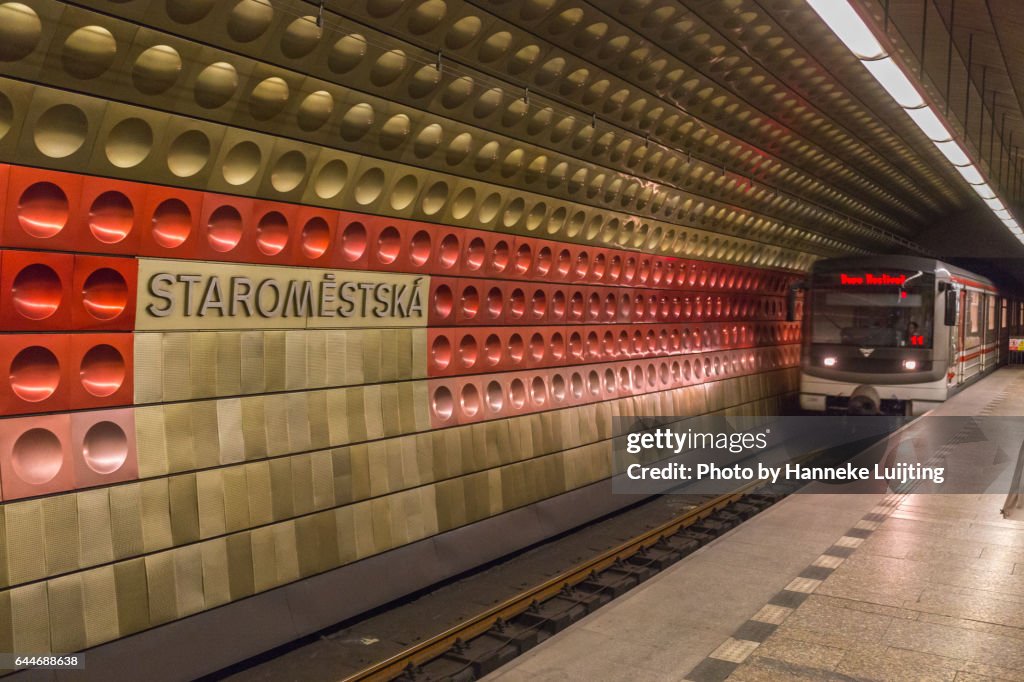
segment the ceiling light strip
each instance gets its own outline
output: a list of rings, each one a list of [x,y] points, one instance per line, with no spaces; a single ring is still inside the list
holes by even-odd
[[[947,126],[929,104],[904,70],[889,54],[860,15],[847,0],[806,0],[811,7],[844,45],[857,57],[865,68],[896,102],[981,198],[992,212],[1018,240],[1024,243],[1024,233],[1015,219],[987,182],[979,167],[972,162],[968,154]]]

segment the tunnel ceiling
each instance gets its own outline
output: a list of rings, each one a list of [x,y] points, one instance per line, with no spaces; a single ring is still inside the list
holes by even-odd
[[[340,59],[377,55],[381,75],[388,69],[388,54],[403,75],[385,90],[434,93],[448,118],[473,126],[472,136],[500,135],[496,151],[514,185],[517,165],[551,187],[564,185],[576,200],[778,245],[801,248],[819,256],[850,252],[914,250],[919,237],[950,219],[981,207],[975,194],[803,0],[599,0],[588,3],[575,0],[412,0],[327,1],[322,24]],[[1012,64],[1024,58],[1019,50],[1008,56],[1000,48],[1002,32],[1014,31],[1024,10],[1015,0],[993,3],[989,13],[983,1],[958,0],[957,50],[972,30],[976,64],[988,63],[987,93],[997,92],[997,117],[1007,132],[1020,123]],[[953,126],[963,106],[964,74],[953,74],[950,89],[945,88],[946,41],[941,12],[931,8],[925,79],[930,96],[944,107],[948,91]],[[916,65],[914,16],[933,0],[895,2],[886,22],[885,2],[864,1],[863,6],[884,25],[908,62]],[[998,240],[1005,228],[979,211],[978,229]],[[297,19],[317,10],[316,4],[290,1]],[[994,163],[983,144],[971,148],[986,166]],[[399,68],[402,59],[415,61],[420,68]],[[975,119],[981,97],[974,93]]]

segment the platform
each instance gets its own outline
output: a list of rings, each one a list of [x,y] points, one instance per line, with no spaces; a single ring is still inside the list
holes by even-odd
[[[791,496],[489,676],[487,680],[693,680],[892,680],[1024,680],[1024,523],[1004,520],[1000,512],[1006,494],[918,494],[902,493],[845,495],[799,494]],[[1021,416],[1024,412],[1017,397],[1024,394],[1024,372],[1005,368],[962,392],[936,410],[932,416]],[[1014,466],[1013,459],[982,452],[1000,445],[966,436],[960,428],[939,436],[946,443],[936,450],[952,465],[976,462],[996,479]]]

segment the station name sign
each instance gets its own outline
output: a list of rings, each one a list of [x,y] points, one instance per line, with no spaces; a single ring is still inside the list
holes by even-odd
[[[866,273],[858,274],[840,273],[839,278],[840,284],[844,286],[902,286],[906,281],[908,277],[904,274],[895,275],[884,273]]]
[[[422,326],[426,324],[425,300],[429,279],[422,276],[305,268],[145,259],[139,263],[139,292],[135,327],[146,330],[171,329],[321,328]]]

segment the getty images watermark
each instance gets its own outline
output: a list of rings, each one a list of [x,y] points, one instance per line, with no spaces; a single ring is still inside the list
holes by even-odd
[[[866,492],[887,489],[947,493],[1011,492],[1024,434],[1024,420],[996,417],[924,417],[913,421],[904,417],[807,416],[803,417],[727,417],[715,415],[690,418],[666,417],[638,419],[620,418],[615,422],[613,491],[624,493],[725,493],[735,491],[737,481],[758,481],[792,487],[813,483],[824,484],[803,489],[815,492]]]

